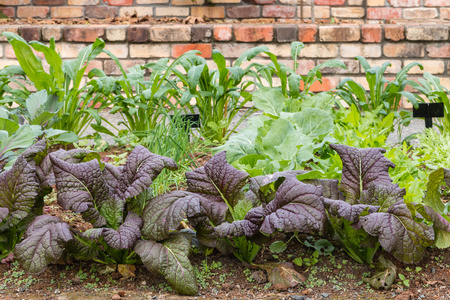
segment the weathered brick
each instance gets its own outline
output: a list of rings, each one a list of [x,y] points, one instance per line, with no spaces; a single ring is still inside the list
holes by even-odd
[[[439,58],[450,58],[450,44],[446,43],[447,44],[427,44],[426,48],[427,54],[428,52],[428,57]]]
[[[381,57],[381,45],[375,44],[371,44],[347,43],[345,44],[341,44],[340,47],[340,53],[341,57],[348,58],[354,58],[357,56],[362,56],[368,58],[374,58]]]
[[[368,8],[367,11],[367,18],[370,19],[387,19],[385,20],[396,19],[401,18],[402,10],[401,8],[376,7],[378,8]]]
[[[15,59],[8,60],[0,59],[0,69],[2,69],[6,67],[6,66],[19,65],[19,62]]]
[[[230,41],[232,38],[232,26],[230,25],[214,25],[213,33],[215,42],[216,41]]]
[[[150,40],[157,42],[189,42],[191,39],[191,27],[183,25],[162,25],[160,26],[154,26],[150,27]]]
[[[428,72],[432,74],[443,74],[445,71],[445,66],[444,61],[440,60],[421,60],[419,61],[423,66],[423,70],[422,70],[417,66],[414,67],[407,73],[412,74],[423,74],[424,72]],[[404,62],[404,66],[414,62],[418,62],[415,60],[405,60]]]
[[[31,27],[27,26],[25,27],[21,27],[20,30],[20,35],[27,41],[39,41],[41,36],[40,27]]]
[[[299,59],[298,61],[297,59],[298,67],[296,73],[300,75],[306,75],[311,69],[315,67],[316,63],[312,60],[306,59]]]
[[[210,19],[221,19],[225,18],[225,7],[221,6],[208,7],[204,6],[202,7],[191,7],[191,15],[195,17],[206,17]]]
[[[440,8],[440,18],[442,19],[446,19],[446,20],[450,19],[450,8]]]
[[[191,31],[191,42],[209,42],[212,40],[213,30],[212,26],[208,25],[195,25],[197,26],[192,26]]]
[[[127,58],[128,56],[128,46],[124,43],[107,43],[105,47],[105,50],[107,50],[120,59]],[[100,53],[98,56],[98,58],[104,58],[109,59],[109,56],[105,53]]]
[[[304,46],[306,47],[302,49],[300,53],[300,57],[315,58],[336,58],[338,53],[338,48],[336,44],[327,44],[329,43],[323,44],[324,43],[320,44],[308,44]]]
[[[65,5],[65,0],[33,0],[33,5],[53,6],[63,5]],[[30,1],[26,0],[23,2],[27,2],[29,3],[24,3],[20,5],[25,5],[30,3]]]
[[[89,6],[85,8],[85,16],[88,18],[96,18],[101,19],[118,16],[117,15],[117,7],[97,6]]]
[[[7,41],[7,38],[1,35],[4,32],[10,32],[18,34],[19,32],[19,28],[14,26],[3,26],[5,27],[0,27],[0,37],[0,41]]]
[[[365,9],[361,7],[334,7],[332,8],[331,9],[331,15],[338,18],[360,18],[364,17],[365,13]]]
[[[218,4],[233,3],[241,3],[241,0],[210,0],[207,2],[209,2],[213,4]]]
[[[87,75],[92,69],[96,68],[102,70],[103,70],[103,61],[99,60],[92,60],[87,66],[86,71],[85,69],[84,75]]]
[[[395,41],[399,41],[405,39],[405,30],[404,26],[398,25],[387,25],[384,27],[385,35],[385,39]]]
[[[269,49],[269,52],[273,53],[276,56],[281,59],[282,58],[290,58],[291,56],[291,47],[289,43],[275,43],[266,45]],[[260,54],[260,56],[267,57],[266,54]]]
[[[311,5],[311,0],[280,0],[278,1],[282,4],[291,5],[297,5],[295,4],[300,5],[300,4],[307,5]]]
[[[76,58],[82,49],[86,47],[86,44],[80,43],[67,43],[63,42],[65,43],[57,43],[56,46],[57,52],[59,52],[62,58]]]
[[[268,42],[273,41],[273,25],[240,25],[234,27],[234,33],[236,41],[245,42]]]
[[[64,31],[64,37],[65,41],[74,42],[93,42],[98,38],[102,38],[105,32],[105,28],[103,27],[94,27],[88,26],[90,27],[65,27],[63,31]]]
[[[155,16],[161,17],[162,16],[188,16],[189,14],[189,8],[187,7],[155,7]]]
[[[382,33],[382,29],[380,25],[364,25],[361,27],[362,41],[362,42],[367,43],[378,43],[381,41]]]
[[[131,59],[132,58],[153,58],[170,57],[171,55],[171,46],[168,44],[157,43],[159,44],[132,44],[128,47],[130,47],[129,51]]]
[[[330,17],[330,7],[328,6],[315,6],[314,9],[314,15],[316,19],[329,19]],[[311,6],[306,6],[302,7],[299,7],[298,10],[297,15],[300,16],[305,19],[310,19],[312,15],[311,12]]]
[[[385,0],[367,0],[367,6],[371,7],[376,6],[385,6]]]
[[[105,60],[104,65],[104,72],[108,75],[121,75],[121,72],[119,68],[116,63],[112,60]],[[136,65],[145,65],[145,60],[140,59],[138,60],[120,60],[121,64],[125,70],[132,67]]]
[[[47,18],[48,14],[49,14],[50,8],[49,7],[41,6],[32,6],[26,7],[28,6],[17,7],[17,17],[20,18]]]
[[[288,42],[297,41],[298,37],[298,26],[294,24],[290,24],[292,25],[278,25],[275,27],[277,40],[279,42]]]
[[[133,0],[105,0],[103,1],[109,5],[114,6],[129,6],[133,5]]]
[[[319,35],[320,41],[331,42],[341,42],[358,41],[360,38],[360,30],[358,26],[343,26],[337,25],[339,26],[323,26],[319,27]]]
[[[322,82],[317,81],[312,84],[310,88],[311,93],[312,92],[318,92],[329,91],[333,89],[337,86],[339,82],[339,78],[337,77],[322,77]],[[300,84],[300,89],[303,90],[304,88],[304,83],[302,80]]]
[[[263,6],[262,13],[263,17],[274,18],[294,18],[296,10],[295,7],[291,6],[270,5],[269,5],[265,6]]]
[[[0,7],[0,12],[9,18],[14,18],[15,16],[15,8],[13,7]],[[21,18],[20,16],[19,18]]]
[[[322,68],[321,71],[322,74],[358,74],[360,70],[360,66],[358,61],[357,61],[353,59],[351,60],[341,60],[341,63],[342,62],[346,65],[347,69],[343,69],[338,67],[330,67]],[[319,64],[324,62],[327,60],[318,60],[317,63]]]
[[[51,10],[51,17],[54,18],[79,18],[84,16],[83,11],[83,7],[52,7]]]
[[[416,7],[420,6],[420,0],[388,0],[391,6],[394,7]]]
[[[263,5],[269,5],[274,4],[275,0],[244,0],[244,1],[252,4]]]
[[[236,58],[243,54],[246,51],[254,47],[253,46],[253,45],[245,43],[217,43],[219,44],[215,44],[215,49],[219,50],[224,56],[226,58]]]
[[[70,5],[76,6],[78,5],[82,6],[93,5],[97,5],[99,4],[99,0],[67,0],[67,4]]]
[[[434,6],[438,7],[445,6],[450,6],[450,2],[446,0],[425,0],[425,6]]]
[[[426,26],[420,25],[422,26],[406,26],[406,39],[414,41],[432,41],[447,40],[449,36],[448,30],[448,26]]]
[[[106,28],[106,39],[109,41],[124,41],[126,40],[127,26],[110,26]]]
[[[43,41],[50,41],[50,40],[53,36],[55,39],[55,41],[57,41],[61,40],[62,36],[62,28],[58,26],[46,26],[42,28],[42,37]]]
[[[345,4],[345,0],[314,0],[314,3],[317,5],[331,5],[329,6],[343,5]]]
[[[143,43],[148,41],[149,40],[149,36],[147,28],[147,26],[132,26],[127,29],[127,32],[128,42],[133,43]]]
[[[386,57],[403,57],[407,58],[412,57],[410,58],[418,57],[416,58],[423,57],[425,53],[424,49],[425,49],[424,45],[420,44],[404,43],[388,43],[383,46],[383,52]]]
[[[5,49],[4,50],[6,59],[7,58],[16,59],[16,55],[13,48],[10,44],[6,44],[8,45],[5,45]],[[32,48],[32,52],[33,52],[35,56],[39,57],[41,59],[45,59],[45,55],[41,52],[37,51],[33,49]]]
[[[388,62],[392,65],[386,69],[385,73],[390,74],[397,74],[402,68],[402,61],[400,60],[389,60],[371,59],[367,59],[368,62],[370,66],[382,66],[383,63]],[[362,72],[360,73],[364,72],[363,68],[361,67],[360,71]]]
[[[258,18],[260,15],[260,7],[254,5],[250,6],[246,5],[247,6],[231,6],[227,7],[227,17],[230,18],[235,18],[239,19],[246,18]]]
[[[211,58],[212,54],[212,45],[210,44],[174,44],[176,45],[172,45],[172,57],[176,58],[188,51],[195,50],[197,50],[201,52],[201,56],[205,58]]]
[[[415,8],[411,9],[404,9],[403,13],[403,17],[407,19],[429,19],[436,18],[438,15],[437,9],[433,8]]]
[[[298,25],[298,40],[302,42],[315,42],[316,40],[317,29],[317,25]]]
[[[160,4],[169,3],[169,0],[136,0],[136,4],[140,5],[141,4]]]
[[[138,17],[150,16],[151,18],[153,15],[153,7],[121,7],[119,11],[119,15],[120,17],[131,16],[135,15]]]
[[[348,0],[348,5],[351,6],[363,6],[364,1],[362,0]]]
[[[181,5],[185,6],[202,5],[204,4],[205,0],[194,0],[196,1],[188,0],[172,0],[171,4],[176,6]]]

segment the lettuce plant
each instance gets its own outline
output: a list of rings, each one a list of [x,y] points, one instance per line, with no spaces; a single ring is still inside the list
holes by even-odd
[[[51,189],[44,184],[38,174],[39,164],[46,153],[46,141],[40,141],[29,148],[20,155],[9,170],[5,171],[0,174],[0,258],[6,257],[10,252],[14,251],[16,245],[21,239],[27,227],[35,218],[43,213],[43,209],[44,203],[43,199],[46,194],[50,193]]]
[[[47,162],[52,168],[58,193],[57,198],[59,204],[65,209],[81,214],[84,220],[91,223],[93,228],[83,232],[75,232],[59,219],[51,216],[42,216],[31,224],[26,233],[25,238],[16,248],[15,254],[24,269],[31,273],[38,273],[45,269],[48,264],[58,259],[65,249],[77,258],[82,259],[92,259],[105,263],[135,263],[137,258],[132,250],[141,235],[140,230],[142,223],[140,215],[147,199],[144,195],[154,180],[164,168],[177,169],[176,164],[169,158],[152,154],[145,147],[137,146],[131,153],[123,167],[116,167],[99,161],[98,154],[85,150],[58,151],[49,155]]]
[[[338,152],[343,162],[342,178],[339,188],[346,200],[339,199],[335,196],[325,195],[325,204],[334,236],[341,243],[348,254],[358,262],[371,263],[377,248],[381,246],[399,260],[408,263],[415,263],[421,260],[427,247],[433,245],[435,238],[434,228],[422,220],[426,218],[433,222],[435,227],[450,231],[450,224],[436,213],[431,207],[404,201],[405,190],[393,184],[388,172],[389,168],[393,168],[396,166],[382,155],[386,151],[381,148],[371,148],[361,149],[335,144],[329,146]],[[337,190],[337,182],[328,182],[329,190]]]

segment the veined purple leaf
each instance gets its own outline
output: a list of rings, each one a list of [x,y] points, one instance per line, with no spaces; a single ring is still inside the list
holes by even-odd
[[[216,229],[217,234],[221,237],[225,237],[229,235],[238,237],[246,235],[244,236],[250,237],[258,233],[265,216],[266,212],[262,207],[257,207],[248,211],[245,216],[244,220],[239,221],[235,221],[231,223],[224,223],[218,226]]]
[[[101,238],[103,235],[103,230],[106,228],[91,228],[79,234],[82,236],[82,237],[91,240],[95,240]]]
[[[295,178],[287,178],[278,189],[274,200],[269,203],[265,208],[266,216],[261,227],[262,232],[268,234],[273,233],[276,229],[280,229],[286,232],[290,232],[297,231],[306,233],[315,232],[323,232],[326,219],[326,215],[323,203],[322,188],[302,183]]]
[[[236,169],[226,162],[226,152],[220,152],[208,161],[205,166],[189,172],[186,172],[187,183],[189,191],[196,193],[212,201],[219,202],[224,202],[224,197],[232,207],[238,202],[241,190],[248,181],[249,174]]]
[[[171,286],[177,293],[187,295],[194,295],[198,293],[198,288],[195,275],[194,270],[188,258],[191,247],[191,238],[189,234],[176,233],[171,235],[168,239],[160,243],[152,241],[139,240],[135,247],[134,251],[140,256],[143,263],[148,270],[152,272],[156,272],[164,276]]]
[[[20,244],[16,245],[15,252],[15,256],[23,268],[30,273],[34,274],[42,272],[48,264],[54,262],[60,258],[64,250],[66,243],[73,238],[69,225],[58,218],[52,216],[44,215],[36,218],[30,225],[25,234],[24,239]]]
[[[422,214],[426,219],[433,222],[434,227],[444,231],[450,232],[450,224],[447,219],[445,219],[442,215],[437,212],[431,207],[426,205],[421,204],[417,204],[416,208],[421,207],[419,206],[423,207],[424,213],[422,213],[422,211],[418,209],[418,212]]]
[[[188,217],[193,217],[200,216],[204,211],[200,204],[200,196],[196,194],[184,191],[173,191],[173,192],[155,197],[145,208],[143,214],[144,225],[141,232],[144,238],[158,241],[169,237],[169,233],[177,228],[182,220]]]
[[[340,189],[346,197],[346,202],[350,204],[356,204],[363,190],[367,190],[371,183],[376,183],[380,185],[391,185],[392,180],[389,176],[388,169],[396,167],[393,163],[384,157],[383,154],[386,150],[381,148],[370,148],[360,149],[343,145],[330,144],[330,148],[334,149],[339,155],[343,163],[342,176]]]
[[[325,198],[324,200],[324,204],[326,208],[330,215],[337,217],[342,217],[351,222],[357,222],[362,212],[366,210],[370,213],[374,213],[378,211],[379,206],[374,206],[366,204],[360,204],[350,205],[344,201],[338,200],[333,200]]]
[[[107,163],[105,163],[105,167],[103,170],[103,175],[107,184],[109,187],[110,191],[114,191],[117,187],[122,174],[122,171],[123,167],[117,167]]]
[[[58,201],[64,209],[74,211],[72,212],[81,213],[84,219],[90,222],[96,227],[101,227],[106,225],[106,219],[99,214],[99,210],[105,202],[110,196],[110,192],[102,174],[98,160],[92,160],[81,164],[72,164],[57,158],[50,154],[56,181],[56,185],[58,192]]]
[[[165,167],[171,170],[177,170],[178,167],[174,161],[167,157],[157,155],[152,153],[145,147],[137,145],[130,154],[125,165],[123,166],[122,174],[117,187],[117,192],[119,196],[125,199],[139,195],[139,194],[150,187],[154,180]]]
[[[361,204],[375,205],[379,206],[379,212],[386,212],[391,206],[400,201],[403,201],[406,194],[405,189],[401,188],[397,185],[381,185],[373,183],[368,186],[368,189],[363,191],[360,200],[357,202]]]
[[[274,199],[275,192],[271,192],[271,190],[267,187],[273,183],[280,181],[280,183],[286,178],[295,178],[297,175],[306,173],[304,171],[285,171],[281,172],[276,172],[272,174],[268,175],[264,175],[253,177],[249,179],[250,183],[249,190],[251,191],[260,198],[263,203],[268,203]]]
[[[434,235],[433,227],[427,225],[423,223],[418,223],[413,220],[411,213],[406,204],[399,202],[390,207],[386,212],[379,212],[360,217],[360,221],[363,228],[369,234],[377,237],[382,247],[398,259],[406,263],[415,263],[421,260],[425,252],[425,248],[433,245]]]
[[[339,190],[339,180],[335,179],[309,179],[305,180],[301,180],[301,182],[315,186],[322,186],[323,196],[325,198],[336,200],[345,200],[345,198],[341,192]]]
[[[129,212],[123,224],[116,230],[109,228],[103,228],[103,237],[106,243],[111,247],[117,249],[128,249],[133,247],[141,236],[140,230],[142,226],[142,221],[140,217],[136,214],[132,212]]]
[[[0,207],[0,225],[3,221],[4,220],[5,220],[9,213],[9,212],[8,208],[4,207]]]

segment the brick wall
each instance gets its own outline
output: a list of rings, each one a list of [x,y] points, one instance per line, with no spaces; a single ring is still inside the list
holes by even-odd
[[[22,19],[29,18],[45,19],[52,18],[56,19],[79,18],[104,18],[137,14],[138,18],[147,15],[155,18],[168,17],[178,17],[183,18],[188,16],[205,17],[216,19],[250,19],[261,18],[284,19],[299,19],[329,22],[333,18],[340,20],[352,20],[359,23],[383,23],[391,19],[450,19],[450,0],[0,0],[0,10],[9,17]]]
[[[260,25],[248,24],[183,25],[169,25],[93,26],[0,26],[0,32],[7,31],[18,33],[27,40],[40,40],[46,43],[52,37],[56,38],[58,49],[64,59],[75,58],[83,47],[92,42],[98,37],[106,40],[107,48],[120,59],[125,68],[153,61],[163,57],[174,58],[189,50],[195,49],[201,51],[203,57],[210,59],[214,48],[220,50],[230,64],[245,51],[255,46],[265,45],[284,63],[293,68],[293,63],[290,57],[290,41],[303,41],[306,46],[300,53],[298,73],[303,74],[324,60],[336,58],[341,60],[348,66],[347,70],[329,68],[323,70],[323,83],[314,85],[313,91],[320,91],[332,89],[343,78],[350,77],[364,85],[365,79],[361,66],[354,58],[359,55],[366,57],[371,65],[379,65],[388,60],[392,65],[386,72],[394,77],[399,70],[410,62],[417,61],[423,64],[424,70],[415,67],[409,72],[411,79],[419,79],[423,72],[429,72],[441,78],[441,83],[450,89],[450,48],[449,35],[450,25],[404,25],[400,24],[372,25],[337,25],[279,24]],[[1,36],[0,41],[0,68],[17,63],[12,47]],[[109,75],[121,75],[114,62],[102,53],[98,59],[92,62],[89,68],[101,68]],[[270,62],[265,57],[260,56],[254,60]]]

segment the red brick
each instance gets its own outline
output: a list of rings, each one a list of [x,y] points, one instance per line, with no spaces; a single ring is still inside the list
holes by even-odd
[[[251,6],[233,6],[227,7],[227,17],[230,18],[235,18],[239,19],[246,18],[258,18],[260,15],[260,7],[258,6],[253,5]]]
[[[405,40],[405,29],[403,26],[399,25],[387,25],[384,27],[385,33],[385,39],[395,41]]]
[[[175,44],[177,45],[172,45],[172,55],[175,59],[176,58],[180,56],[186,52],[192,50],[197,50],[201,52],[201,56],[205,58],[211,58],[212,54],[212,45],[210,44]]]
[[[377,7],[375,8],[368,8],[367,11],[367,15],[368,19],[384,19],[388,20],[391,19],[396,19],[401,18],[402,9],[400,8],[393,8]]]
[[[9,18],[13,18],[15,15],[15,9],[12,7],[2,7],[1,9],[0,7],[0,12],[1,12],[6,16]]]
[[[413,58],[424,57],[424,52],[425,54],[424,48],[425,48],[423,44],[403,43],[388,43],[383,46],[383,51],[385,56],[388,57],[396,57]]]
[[[236,41],[245,42],[268,42],[273,41],[273,25],[241,25],[234,27],[234,33]]]
[[[275,0],[249,0],[245,1],[245,0],[244,1],[252,4],[267,5],[274,4]]]
[[[420,5],[420,0],[388,0],[392,7],[419,7]]]
[[[36,5],[52,6],[65,5],[65,0],[33,0],[33,4]]]
[[[128,42],[133,43],[143,43],[148,41],[149,39],[149,34],[147,28],[148,27],[138,26],[132,26],[134,27],[129,27],[127,30]]]
[[[317,5],[331,5],[329,6],[343,5],[345,4],[345,0],[314,0],[314,3]]]
[[[214,40],[217,41],[230,41],[232,38],[232,26],[230,25],[215,25],[213,29]]]
[[[317,25],[298,25],[298,40],[302,42],[314,42],[316,41],[317,29]]]
[[[102,38],[105,32],[105,28],[101,27],[67,27],[63,30],[64,32],[64,37],[65,41],[76,42],[93,42],[97,39],[95,38]]]
[[[40,39],[41,34],[40,29],[39,27],[31,27],[25,26],[27,27],[21,27],[20,30],[20,35],[27,41],[39,41]]]
[[[274,18],[294,18],[295,16],[296,8],[293,6],[275,6],[269,5],[271,6],[264,6],[262,12],[263,17]]]
[[[319,92],[328,91],[333,89],[337,86],[339,82],[339,78],[335,77],[322,77],[322,84],[318,81],[314,82],[310,88],[311,93],[312,92]],[[300,84],[300,89],[303,90],[304,88],[304,83],[302,80]]]
[[[425,6],[434,6],[438,7],[445,6],[450,6],[450,2],[447,0],[425,0]]]
[[[450,44],[428,44],[426,50],[428,54],[428,57],[441,58],[450,58]]]
[[[85,7],[85,16],[88,18],[95,18],[102,19],[110,17],[114,17],[117,16],[117,7],[96,6],[87,6],[89,7]]]
[[[380,25],[363,25],[361,29],[362,38],[362,42],[369,43],[379,43],[381,40],[382,34],[382,30]]]
[[[43,7],[36,6],[28,7],[24,6],[22,7],[18,7],[17,10],[17,17],[20,18],[47,18],[48,15],[50,10],[49,7],[41,6]]]
[[[51,10],[51,17],[54,18],[78,18],[83,17],[83,8],[81,7],[52,7]]]
[[[103,1],[109,5],[114,6],[129,6],[133,5],[133,0],[105,0]]]

